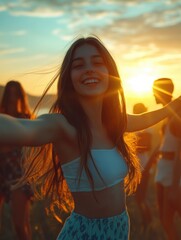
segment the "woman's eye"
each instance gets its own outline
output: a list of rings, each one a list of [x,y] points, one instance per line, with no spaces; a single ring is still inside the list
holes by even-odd
[[[105,64],[101,61],[97,62],[94,62],[95,65],[103,65]]]
[[[82,67],[84,65],[81,63],[77,63],[79,64],[73,64],[72,67],[74,69]]]

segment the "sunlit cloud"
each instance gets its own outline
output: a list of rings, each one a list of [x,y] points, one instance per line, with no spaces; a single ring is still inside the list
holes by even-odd
[[[23,30],[19,30],[19,31],[12,32],[11,35],[18,36],[23,36],[27,34],[27,31]]]
[[[38,17],[54,17],[61,16],[63,13],[61,9],[59,8],[57,8],[51,4],[50,5],[50,1],[44,1],[38,2],[40,1],[35,1],[29,0],[31,1],[17,0],[4,0],[2,4],[0,6],[1,11],[8,10],[11,15],[16,16]],[[52,1],[55,2],[57,1]]]
[[[151,75],[151,79],[165,72],[169,75],[169,71],[178,69],[181,57],[179,53],[181,48],[181,13],[181,0],[149,0],[145,1],[137,0],[81,0],[77,1],[69,0],[45,0],[41,1],[33,0],[0,0],[0,13],[4,19],[3,25],[0,26],[1,45],[0,46],[2,55],[5,59],[1,58],[10,70],[10,65],[22,65],[24,58],[26,58],[26,68],[36,66],[42,64],[47,61],[52,61],[59,55],[62,59],[65,48],[78,36],[87,36],[91,34],[97,35],[103,42],[116,60],[126,78],[134,77],[134,73],[139,78],[144,75],[149,75],[152,70],[156,72]],[[151,69],[151,71],[147,71],[142,75],[140,72],[144,69]],[[129,73],[134,72],[133,77]],[[27,54],[20,54],[24,51]],[[7,25],[6,29],[6,21],[8,18]],[[167,65],[167,69],[163,68]]]
[[[65,32],[60,28],[56,29],[55,28],[52,32],[52,34],[60,39],[66,41],[64,42],[68,42],[72,40],[72,35]]]
[[[34,61],[42,61],[44,59],[48,58],[48,55],[44,54],[39,54],[35,55],[32,55],[26,58],[26,63]],[[3,60],[3,64],[5,64],[10,63],[10,64],[18,62],[19,63],[23,63],[24,61],[24,57],[11,57],[7,59],[5,59]],[[14,53],[16,53],[16,51],[11,50],[9,53],[9,54]],[[0,50],[0,54],[1,56],[1,51],[3,50]]]
[[[165,3],[168,1],[160,1],[162,2],[154,1],[148,1],[144,2],[138,1],[109,1],[111,0],[97,1],[93,0],[87,1],[76,1],[68,0],[60,1],[56,0],[52,1],[39,1],[31,0],[26,2],[22,0],[16,1],[10,1],[4,1],[3,9],[9,9],[10,13],[16,16],[22,15],[27,16],[47,17],[60,16],[64,13],[68,13],[72,15],[76,14],[81,12],[82,14],[86,13],[100,16],[99,12],[105,12],[109,13],[114,12],[119,12],[121,18],[126,18],[135,17],[145,13],[146,12],[152,12],[156,8],[164,5],[168,8],[173,6]],[[171,4],[177,4],[176,1]],[[106,19],[106,14],[104,19]]]
[[[167,53],[163,54],[154,58],[154,62],[158,64],[169,65],[176,65],[180,66],[181,64],[181,53]]]
[[[146,18],[145,19],[145,23],[150,25],[154,27],[163,27],[172,26],[176,24],[181,23],[181,5],[180,8],[170,9],[162,12],[162,14],[158,14],[158,13],[150,15]]]
[[[15,54],[24,52],[27,50],[24,48],[17,48],[13,49],[0,49],[0,56],[5,55]]]
[[[147,57],[154,54],[159,52],[159,49],[153,44],[149,44],[148,46],[134,45],[130,47],[132,48],[130,48],[128,53],[124,54],[124,57],[122,57],[126,59],[126,60],[130,59],[130,60]]]
[[[52,34],[56,36],[60,39],[64,40],[65,41],[71,41],[72,39],[72,35],[67,35],[64,33],[63,32],[61,29],[54,29],[52,33]]]
[[[41,7],[43,8],[40,7],[33,11],[32,10],[28,11],[14,11],[10,13],[15,16],[20,16],[35,17],[40,17],[44,18],[49,17],[55,17],[60,16],[64,13],[60,10],[50,10],[49,8],[45,8]]]
[[[6,10],[6,7],[2,5],[0,5],[0,12],[2,12]]]

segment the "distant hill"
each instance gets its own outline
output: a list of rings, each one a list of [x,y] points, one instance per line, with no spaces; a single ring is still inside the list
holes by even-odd
[[[49,109],[51,105],[52,105],[54,101],[56,96],[52,94],[47,94],[44,98],[42,102],[41,103],[40,108],[43,109]],[[32,110],[33,109],[34,109],[39,100],[40,100],[41,96],[35,96],[28,94],[27,94],[28,96],[29,104]],[[0,100],[1,102],[2,95],[4,91],[4,86],[0,85]]]

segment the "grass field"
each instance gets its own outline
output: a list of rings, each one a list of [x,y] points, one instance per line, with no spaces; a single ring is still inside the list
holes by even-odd
[[[127,200],[127,204],[130,217],[131,226],[130,239],[133,240],[166,240],[166,238],[158,217],[158,213],[157,208],[155,192],[155,186],[153,180],[153,176],[152,174],[150,181],[148,189],[147,198],[152,214],[152,220],[149,225],[148,224],[144,230],[143,226],[142,221],[139,210],[134,199],[134,196],[129,197]],[[62,226],[61,224],[56,221],[53,217],[47,216],[44,210],[44,201],[37,201],[32,204],[31,215],[31,223],[33,235],[33,240],[55,240]],[[10,214],[10,209],[9,205],[5,204],[3,210],[2,226],[0,234],[0,240],[17,240],[14,231],[11,221]],[[180,236],[181,240],[181,219],[178,217],[176,217],[176,223]]]

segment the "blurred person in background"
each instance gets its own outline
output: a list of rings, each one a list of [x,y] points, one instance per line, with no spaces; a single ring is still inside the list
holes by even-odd
[[[175,162],[173,172],[173,179],[171,188],[170,193],[170,198],[171,204],[173,204],[177,210],[180,216],[181,216],[181,111],[179,111],[175,117],[172,120],[170,124],[170,127],[172,134],[178,139],[176,147],[177,149],[175,157]]]
[[[158,162],[157,163],[155,179],[157,196],[158,208],[160,219],[169,240],[175,240],[179,239],[174,221],[175,214],[178,210],[178,205],[174,204],[171,204],[170,197],[171,192],[173,188],[172,188],[174,176],[174,172],[176,160],[179,157],[180,147],[178,138],[172,133],[171,129],[171,125],[174,125],[175,113],[173,115],[165,120],[162,129],[162,140],[160,145],[153,155],[154,155]],[[172,100],[173,96],[174,86],[173,81],[169,78],[160,78],[155,80],[153,84],[153,91],[155,99],[157,104],[161,104],[164,106],[168,104]],[[178,185],[181,186],[180,178],[177,182]]]
[[[21,147],[16,146],[12,145],[6,145],[0,144],[0,198],[1,218],[2,216],[2,208],[5,201],[10,203],[11,209],[11,213],[14,226],[17,235],[19,240],[32,240],[31,234],[30,219],[30,205],[33,193],[29,185],[25,185],[18,189],[11,191],[11,185],[13,181],[21,177],[22,173],[21,164]],[[4,91],[0,105],[0,113],[4,113],[17,118],[23,118],[30,119],[32,116],[28,103],[27,96],[21,84],[17,81],[10,81],[5,85]]]
[[[148,186],[150,175],[151,162],[149,162],[150,157],[150,153],[152,146],[152,132],[150,128],[148,128],[141,131],[136,132],[137,138],[137,148],[136,146],[137,151],[137,155],[140,161],[142,170],[142,176],[141,181],[137,188],[137,190],[135,193],[135,197],[138,207],[139,207],[142,218],[142,223],[144,230],[148,226],[151,221],[151,213],[150,208],[148,204],[146,196],[148,188]],[[143,113],[147,111],[147,107],[142,103],[136,103],[133,107],[133,113],[135,114],[139,114]]]

